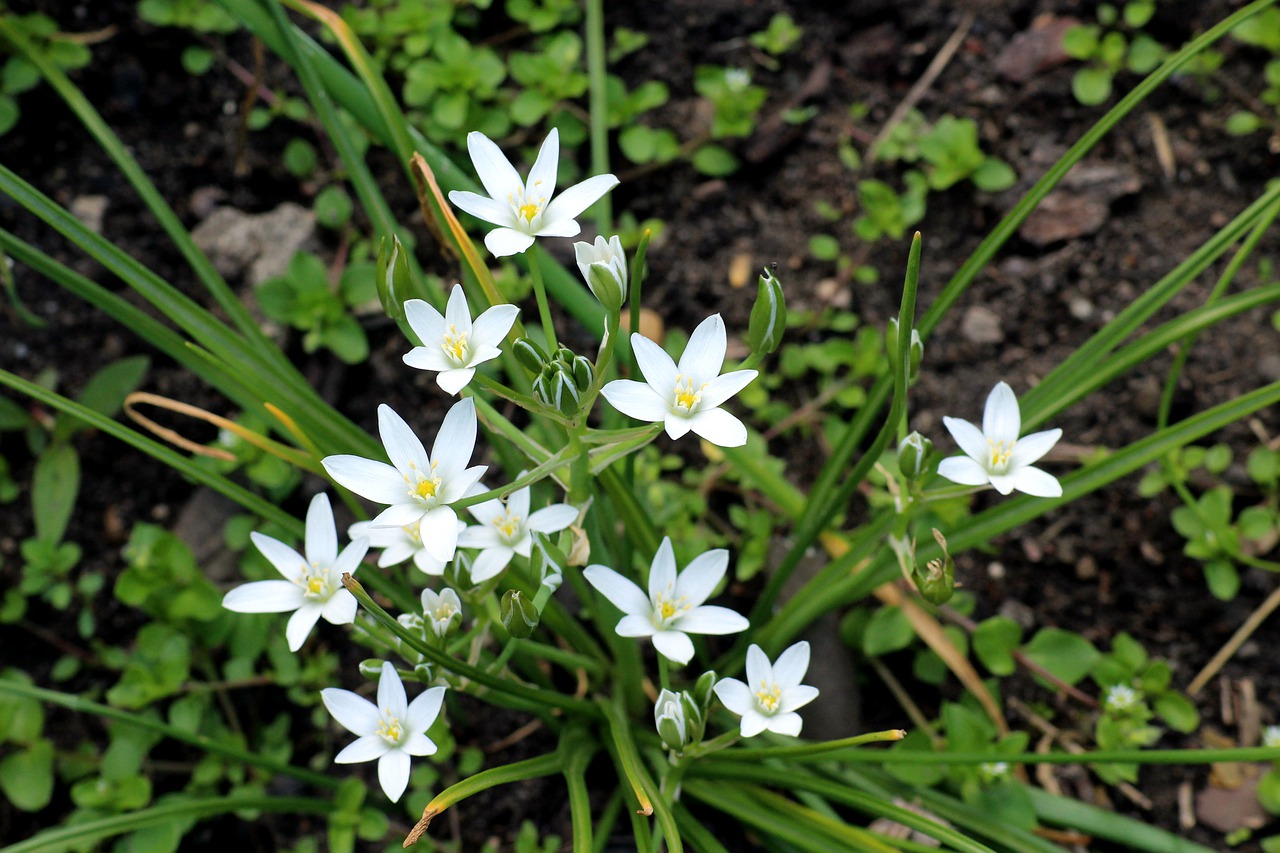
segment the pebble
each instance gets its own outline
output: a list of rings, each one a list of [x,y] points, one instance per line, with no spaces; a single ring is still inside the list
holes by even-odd
[[[998,343],[1004,340],[1005,336],[1001,326],[1001,318],[992,309],[980,305],[967,308],[961,322],[961,333],[970,342],[982,344],[991,344]]]
[[[1268,382],[1280,380],[1280,355],[1272,353],[1264,356],[1259,359],[1257,367],[1260,377]]]
[[[73,199],[70,204],[70,211],[83,225],[96,234],[101,234],[106,210],[108,206],[108,198],[104,195],[83,195]]]
[[[1075,319],[1082,320],[1087,320],[1094,314],[1094,305],[1088,298],[1078,295],[1069,298],[1068,309],[1070,313]]]
[[[295,203],[285,203],[272,210],[261,214],[249,214],[231,207],[217,207],[192,233],[193,240],[205,252],[221,274],[229,279],[241,276],[252,286],[284,273],[293,255],[301,249],[314,248],[316,224],[313,212]]]
[[[1036,617],[1034,609],[1020,601],[1010,599],[1003,601],[999,608],[998,614],[1015,622],[1022,627],[1027,632],[1036,625]]]

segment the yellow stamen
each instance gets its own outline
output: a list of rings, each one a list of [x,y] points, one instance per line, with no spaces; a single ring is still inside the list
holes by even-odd
[[[526,203],[518,208],[519,215],[526,219],[527,222],[531,223],[533,219],[537,216],[540,211],[540,206],[533,203]]]
[[[1013,452],[1016,441],[1011,441],[1007,444],[1003,441],[998,442],[988,439],[988,443],[990,448],[990,467],[994,469],[1000,469],[1007,465]]]
[[[427,479],[425,478],[419,481],[415,489],[417,496],[423,499],[429,499],[435,496],[439,482],[438,478]]]
[[[761,706],[766,712],[771,713],[775,712],[779,707],[781,696],[781,690],[775,682],[771,685],[763,679],[760,683],[760,690],[755,694],[758,701]]]
[[[674,391],[675,405],[689,412],[693,411],[701,399],[701,391],[705,389],[707,384],[703,383],[695,392],[691,377],[678,375]]]
[[[501,535],[506,539],[510,540],[517,536],[520,526],[520,519],[508,511],[499,516],[495,517],[492,522]]]
[[[460,365],[466,364],[469,354],[468,334],[464,332],[459,332],[455,324],[451,324],[449,332],[445,334],[442,344],[442,348],[447,357]]]
[[[403,733],[403,729],[400,722],[396,717],[392,716],[388,708],[376,733],[391,744],[399,744]]]

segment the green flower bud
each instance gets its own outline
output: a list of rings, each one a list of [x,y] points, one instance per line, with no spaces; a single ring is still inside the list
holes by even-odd
[[[663,688],[655,704],[655,725],[660,736],[666,746],[677,754],[682,752],[687,742],[687,729],[682,695]]]
[[[511,350],[517,361],[527,370],[536,376],[541,373],[548,360],[547,356],[544,351],[536,342],[529,338],[524,337],[517,340],[512,346]]]
[[[707,671],[699,678],[690,692],[693,699],[704,716],[709,708],[714,697],[713,689],[718,677],[714,671]]]
[[[758,293],[750,315],[748,331],[748,342],[752,353],[765,354],[771,353],[777,349],[785,332],[787,313],[782,287],[769,268],[758,278]]]
[[[574,381],[579,391],[586,392],[590,387],[594,379],[594,368],[589,359],[582,356],[575,356],[572,361],[571,368]]]
[[[533,602],[523,597],[518,590],[507,590],[503,595],[500,602],[500,618],[505,628],[512,637],[521,639],[528,638],[539,625],[540,615]]]
[[[706,721],[704,711],[695,699],[687,690],[679,694],[682,707],[685,717],[687,739],[691,743],[696,743],[701,741],[704,733]]]
[[[943,558],[929,561],[923,571],[917,565],[913,570],[913,579],[922,597],[931,604],[940,605],[946,603],[954,594],[954,562],[948,552],[946,541],[940,531],[933,529],[933,536],[943,550]]]
[[[903,439],[898,448],[898,464],[900,472],[910,481],[914,481],[920,478],[927,470],[933,451],[933,445],[931,441],[914,431]]]
[[[409,298],[412,291],[411,282],[405,251],[398,238],[393,236],[389,248],[385,237],[380,241],[376,267],[376,289],[379,300],[386,314],[394,320],[404,317],[403,306],[404,301]]]
[[[594,243],[578,242],[574,244],[575,256],[579,269],[590,290],[610,314],[619,311],[627,295],[628,275],[625,256],[619,236],[615,235],[606,242],[603,236],[597,236]]]
[[[908,383],[914,383],[917,379],[924,352],[923,344],[918,331],[913,328],[911,333],[909,346]],[[897,318],[891,318],[888,323],[885,342],[886,352],[892,364],[897,365],[898,337],[899,326]]]
[[[383,661],[379,659],[365,659],[360,662],[358,666],[360,674],[364,677],[375,681],[380,677]]]

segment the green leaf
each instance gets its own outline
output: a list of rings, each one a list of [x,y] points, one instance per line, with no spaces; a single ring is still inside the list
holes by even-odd
[[[811,255],[818,260],[833,261],[839,257],[840,251],[839,241],[834,236],[822,234],[811,236],[808,242],[808,248]]]
[[[1124,5],[1123,16],[1125,25],[1132,29],[1139,29],[1147,24],[1155,13],[1155,0],[1132,0]]]
[[[1258,115],[1248,111],[1237,111],[1228,117],[1224,125],[1224,129],[1229,135],[1240,136],[1251,134],[1263,128],[1266,124]]]
[[[994,157],[986,157],[981,164],[972,174],[970,178],[974,185],[980,189],[989,192],[998,192],[1007,189],[1015,184],[1017,179],[1016,173],[1010,165],[1004,161]]]
[[[1240,579],[1238,571],[1231,561],[1224,559],[1217,559],[1207,562],[1204,566],[1204,572],[1207,584],[1212,595],[1222,601],[1232,601],[1238,593],[1240,585]]]
[[[1111,654],[1118,660],[1130,671],[1136,673],[1145,667],[1148,661],[1148,656],[1141,644],[1126,632],[1121,631],[1112,640]]]
[[[625,156],[634,163],[644,164],[652,161],[656,154],[656,143],[653,130],[642,125],[634,125],[624,130],[619,136],[618,140],[619,146]]]
[[[344,189],[339,186],[327,186],[316,196],[313,206],[317,223],[324,227],[336,230],[345,225],[349,220],[353,211],[353,203]]]
[[[308,177],[314,173],[318,164],[318,155],[314,146],[306,140],[299,138],[292,138],[286,145],[283,152],[283,163],[287,171],[295,177],[302,179]]]
[[[731,174],[739,168],[739,162],[735,156],[724,147],[712,143],[701,147],[694,153],[691,159],[692,165],[702,174],[714,177],[719,177]]]
[[[51,544],[60,542],[64,534],[74,507],[79,488],[80,470],[78,453],[67,443],[54,443],[47,448],[36,463],[32,487],[32,504],[37,538]]]
[[[972,639],[974,651],[981,662],[993,675],[1008,676],[1015,671],[1016,665],[1012,652],[1022,640],[1022,628],[1017,622],[1006,617],[995,616],[981,622],[974,632]]]
[[[884,606],[874,612],[868,623],[863,636],[863,652],[868,656],[879,656],[907,647],[915,637],[915,632],[908,619],[901,609],[896,607]]]
[[[1098,45],[1099,30],[1096,26],[1088,25],[1071,26],[1064,32],[1062,45],[1065,53],[1072,58],[1080,60],[1087,60],[1091,58],[1096,50]]]
[[[54,780],[53,775],[54,747],[50,741],[41,739],[20,752],[10,754],[0,761],[0,789],[14,806],[23,811],[33,812],[43,809],[51,800]]]
[[[1257,791],[1258,801],[1269,813],[1280,814],[1280,770],[1273,769],[1260,778]]]
[[[1172,729],[1184,733],[1189,733],[1195,730],[1199,724],[1200,718],[1198,711],[1194,703],[1184,695],[1174,692],[1168,692],[1155,699],[1154,710]]]
[[[366,336],[360,324],[351,316],[344,316],[324,333],[324,344],[344,362],[350,364],[356,364],[364,361],[368,356],[369,349]]]
[[[150,365],[149,357],[143,356],[133,356],[116,361],[95,373],[86,384],[76,399],[83,405],[107,417],[114,417],[121,409],[127,396],[140,386]],[[55,441],[68,439],[74,431],[85,426],[84,422],[67,415],[60,415],[54,433]]]
[[[1097,105],[1103,103],[1110,97],[1112,86],[1112,74],[1104,68],[1096,67],[1088,67],[1077,70],[1073,77],[1072,84],[1073,94],[1080,103],[1086,105]]]
[[[1076,684],[1092,670],[1101,656],[1093,644],[1077,633],[1056,628],[1044,628],[1038,632],[1023,649],[1024,654],[1063,681],[1072,685]]]
[[[1147,74],[1157,66],[1163,59],[1167,52],[1161,44],[1146,34],[1138,34],[1129,47],[1126,64],[1129,70],[1136,74]]]
[[[196,76],[205,74],[212,66],[216,57],[212,51],[202,46],[193,46],[186,47],[181,56],[181,61],[184,69],[189,75]]]
[[[11,96],[0,94],[0,136],[8,132],[17,122],[20,116],[20,110],[15,100]]]

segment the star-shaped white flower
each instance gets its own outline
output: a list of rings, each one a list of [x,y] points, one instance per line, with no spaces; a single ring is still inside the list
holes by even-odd
[[[767,729],[778,734],[798,736],[802,728],[802,720],[796,710],[814,700],[820,694],[817,688],[800,683],[806,673],[810,657],[810,646],[805,640],[791,646],[772,664],[759,646],[752,644],[748,649],[746,661],[747,683],[727,677],[714,684],[714,692],[727,709],[741,717],[741,737],[752,737]]]
[[[430,589],[424,589],[421,595],[424,621],[439,638],[447,635],[455,623],[460,624],[462,620],[462,606],[458,595],[454,590],[446,587],[438,593]]]
[[[385,404],[378,406],[379,432],[392,465],[351,455],[329,456],[321,462],[333,480],[351,491],[376,503],[389,505],[371,523],[373,527],[398,528],[417,524],[419,539],[431,558],[445,563],[453,558],[458,537],[457,514],[449,504],[467,495],[483,474],[487,466],[465,467],[474,450],[477,426],[474,400],[466,398],[453,405],[445,416],[429,457],[421,442],[401,417]]]
[[[618,310],[626,298],[628,285],[628,271],[620,236],[614,235],[607,242],[603,236],[596,236],[594,243],[574,242],[575,258],[579,269],[590,290],[605,307],[612,311]]]
[[[575,218],[620,182],[611,174],[594,176],[567,189],[554,199],[559,157],[558,130],[553,128],[541,147],[527,181],[523,181],[499,147],[482,133],[474,131],[468,134],[468,149],[478,176],[488,196],[466,191],[450,191],[449,198],[453,204],[476,217],[499,226],[485,236],[485,245],[496,258],[526,251],[538,236],[573,237],[581,231]]]
[[[692,334],[677,366],[660,346],[637,333],[631,336],[633,350],[645,381],[613,380],[603,387],[602,394],[617,410],[638,420],[664,423],[667,434],[677,440],[691,430],[711,443],[724,447],[737,447],[746,443],[747,430],[740,419],[718,407],[756,378],[756,370],[740,370],[720,375],[727,348],[726,330],[720,315],[716,314],[701,322]]]
[[[295,611],[285,628],[290,651],[299,650],[320,617],[333,624],[353,623],[358,602],[341,584],[342,573],[355,573],[369,546],[368,539],[356,538],[339,553],[334,519],[328,498],[323,492],[313,496],[307,513],[304,541],[305,557],[284,543],[255,531],[250,534],[252,542],[285,579],[246,583],[228,592],[223,600],[223,606],[232,611],[246,613],[267,613]]]
[[[418,524],[411,524],[400,527],[374,527],[370,521],[358,521],[349,526],[348,534],[351,539],[368,538],[370,549],[382,549],[377,564],[379,568],[387,568],[411,559],[415,568],[428,576],[440,576],[444,574],[446,561],[437,560],[428,553],[421,539]],[[459,535],[467,525],[460,518],[456,524]]]
[[[462,547],[482,549],[471,567],[471,582],[478,584],[499,574],[516,554],[528,558],[532,549],[532,532],[553,533],[563,530],[576,520],[579,511],[569,504],[553,504],[530,513],[530,488],[526,487],[512,493],[505,502],[495,499],[468,508],[479,524],[470,526],[459,535],[458,545]]]
[[[939,465],[938,474],[961,485],[981,486],[989,483],[1004,496],[1016,489],[1034,496],[1057,497],[1062,495],[1061,485],[1055,477],[1031,465],[1047,453],[1063,434],[1061,428],[1039,432],[1019,438],[1021,419],[1017,398],[1009,385],[1002,381],[993,388],[985,404],[982,429],[967,421],[957,418],[943,417],[944,424],[966,456],[945,458]]]
[[[693,657],[694,649],[688,633],[719,635],[737,633],[749,627],[748,620],[731,609],[703,604],[724,576],[728,566],[729,555],[725,549],[716,549],[699,555],[678,575],[672,544],[665,536],[651,564],[648,595],[632,581],[604,565],[590,565],[584,571],[584,577],[606,598],[625,614],[614,630],[622,637],[651,637],[655,648],[668,659],[679,664],[685,664]]]
[[[465,295],[460,285],[455,285],[449,298],[444,316],[424,300],[416,299],[408,300],[404,305],[406,320],[423,343],[403,356],[404,363],[417,369],[438,371],[437,384],[447,393],[455,395],[471,381],[477,365],[500,356],[499,345],[514,323],[519,311],[515,305],[505,304],[492,306],[473,321]]]
[[[397,802],[407,788],[410,772],[410,756],[428,756],[437,752],[437,746],[425,733],[439,716],[446,687],[431,687],[409,703],[401,680],[391,662],[384,662],[378,684],[376,705],[351,691],[338,688],[327,688],[321,691],[323,703],[336,721],[359,738],[336,755],[333,762],[341,764],[378,760],[379,783],[390,800]]]

